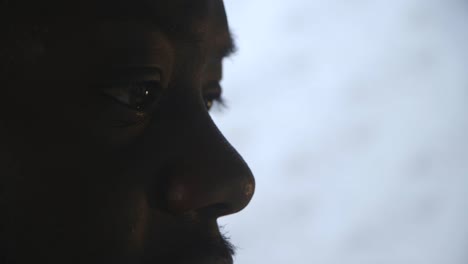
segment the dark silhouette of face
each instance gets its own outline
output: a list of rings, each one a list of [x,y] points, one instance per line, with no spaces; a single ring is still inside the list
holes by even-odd
[[[230,263],[232,250],[218,230],[217,218],[238,212],[248,204],[254,192],[254,180],[249,168],[216,127],[208,113],[212,103],[221,96],[222,61],[233,49],[222,0],[169,0],[165,1],[142,1],[140,11],[145,16],[119,15],[79,17],[66,15],[34,20],[11,20],[9,33],[4,35],[11,44],[11,60],[3,67],[0,124],[0,263],[156,263],[165,264]],[[136,1],[127,3],[132,14]]]

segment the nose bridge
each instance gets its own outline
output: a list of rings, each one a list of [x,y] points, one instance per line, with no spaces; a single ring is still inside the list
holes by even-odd
[[[237,212],[243,209],[249,202],[253,195],[255,184],[252,173],[247,165],[238,153],[225,138],[216,126],[207,112],[203,104],[194,102],[186,102],[183,106],[179,106],[173,113],[170,131],[178,131],[171,136],[177,141],[172,146],[173,156],[165,169],[167,181],[167,190],[166,195],[167,209],[173,213],[179,214],[194,211],[202,211],[209,212],[217,217]]]

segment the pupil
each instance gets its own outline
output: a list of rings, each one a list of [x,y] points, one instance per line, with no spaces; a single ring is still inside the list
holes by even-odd
[[[147,106],[147,105],[152,103],[151,101],[152,97],[149,88],[143,85],[135,88],[134,100],[136,105],[137,110],[141,110]]]

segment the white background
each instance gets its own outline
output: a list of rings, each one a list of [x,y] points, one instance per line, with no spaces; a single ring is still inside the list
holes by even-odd
[[[236,264],[468,264],[468,2],[457,0],[225,0],[231,27],[239,46],[239,54],[225,62],[225,77],[223,83],[228,109],[213,112],[213,117],[225,135],[249,163],[256,177],[257,189],[252,204],[239,214],[223,218],[220,222],[238,248]]]

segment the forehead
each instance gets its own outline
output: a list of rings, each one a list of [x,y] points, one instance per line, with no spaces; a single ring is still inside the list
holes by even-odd
[[[209,46],[217,50],[217,57],[224,57],[228,56],[236,49],[230,34],[223,0],[135,0],[117,0],[111,9],[107,7],[96,9],[102,10],[101,14],[116,16],[120,16],[120,18],[130,18],[138,20],[145,20],[154,24],[170,38],[176,40],[180,43],[185,43],[189,46]]]
[[[93,22],[94,18],[99,19],[104,18],[127,19],[150,20],[155,22],[169,31],[188,32],[190,28],[203,31],[203,25],[211,23],[221,29],[227,30],[227,22],[224,7],[223,0],[83,0],[79,1],[45,0],[40,1],[34,0],[11,0],[4,3],[0,1],[0,9],[6,10],[1,14],[7,16],[9,20],[30,21],[39,21],[70,20],[79,23]],[[191,28],[186,26],[191,24]]]
[[[233,50],[232,39],[230,35],[223,0],[86,0],[74,1],[52,0],[12,0],[0,2],[0,9],[4,9],[5,21],[10,20],[12,24],[19,23],[34,23],[39,25],[43,23],[61,24],[65,27],[69,25],[94,24],[94,20],[108,19],[127,20],[131,19],[152,21],[169,36],[179,39],[191,41],[195,40],[202,41],[208,38],[210,42],[223,42],[215,45],[227,47],[228,54]]]
[[[168,1],[155,1],[149,2],[149,9],[151,13],[146,15],[149,19],[155,21],[158,26],[169,35],[178,39],[195,40],[202,41],[209,37],[211,42],[215,41],[213,37],[218,39],[218,41],[225,40],[231,41],[228,26],[224,5],[222,0],[172,0]]]

